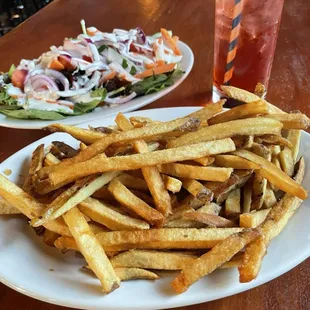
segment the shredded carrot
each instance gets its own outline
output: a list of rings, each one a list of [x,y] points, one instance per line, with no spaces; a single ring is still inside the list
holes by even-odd
[[[94,31],[89,30],[89,28],[87,28],[87,30],[86,30],[88,35],[90,36],[94,36],[98,30]]]
[[[177,46],[176,42],[173,39],[169,34],[167,30],[163,28],[161,28],[161,32],[162,36],[167,44],[169,48],[171,48],[173,51],[175,55],[181,55],[181,52]]]
[[[165,64],[165,61],[163,60],[159,60],[155,62],[158,64],[156,65],[160,66]]]
[[[63,70],[65,68],[63,64],[56,58],[54,59],[53,59],[51,63],[48,66],[48,68],[53,69],[59,71]]]
[[[146,69],[150,69],[154,68],[158,66],[159,65],[155,62],[156,63],[145,63],[144,65]]]
[[[111,71],[110,73],[105,76],[101,79],[101,83],[103,83],[109,80],[114,78],[115,77],[117,72],[115,71]]]
[[[173,36],[172,38],[176,44],[178,42],[179,38],[178,36]]]
[[[172,71],[175,67],[175,63],[170,63],[172,64],[164,64],[160,66],[154,67],[156,68],[148,69],[146,70],[141,73],[139,73],[134,76],[137,78],[145,78],[154,75],[156,75]]]

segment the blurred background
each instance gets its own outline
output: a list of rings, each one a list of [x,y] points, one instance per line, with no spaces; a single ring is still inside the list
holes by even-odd
[[[44,6],[53,1],[54,0],[0,0],[0,37],[4,35],[21,23],[29,17],[44,7]]]

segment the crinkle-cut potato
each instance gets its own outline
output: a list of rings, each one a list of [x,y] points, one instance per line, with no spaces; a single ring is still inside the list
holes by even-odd
[[[63,132],[77,139],[80,146],[77,150],[59,140],[48,146],[41,145],[32,153],[28,176],[22,189],[0,174],[0,215],[21,214],[29,219],[31,224],[44,230],[42,240],[46,245],[56,247],[60,252],[75,251],[81,253],[86,260],[86,269],[93,271],[101,283],[103,292],[108,293],[119,287],[121,281],[137,279],[154,280],[159,277],[152,270],[179,271],[171,285],[176,293],[182,293],[198,280],[217,269],[238,267],[240,283],[249,282],[257,277],[269,243],[281,232],[307,195],[307,191],[301,186],[305,168],[303,157],[297,162],[301,131],[309,126],[309,118],[301,113],[288,114],[263,99],[265,88],[260,83],[255,90],[255,94],[230,86],[222,86],[225,95],[245,103],[223,112],[224,99],[183,117],[166,122],[142,117],[132,117],[128,119],[120,112],[116,117],[114,126],[84,129],[57,123],[48,127],[52,131]]]

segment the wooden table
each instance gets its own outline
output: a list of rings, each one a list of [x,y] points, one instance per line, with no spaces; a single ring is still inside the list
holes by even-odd
[[[193,70],[182,86],[163,98],[151,104],[147,108],[200,105],[210,100],[212,79],[213,47],[214,0],[107,0],[103,1],[97,0],[56,0],[11,32],[0,39],[0,69],[6,71],[12,63],[17,64],[21,58],[33,58],[38,56],[52,45],[61,44],[64,37],[73,37],[80,32],[79,19],[84,18],[88,25],[93,25],[104,31],[110,31],[115,27],[127,29],[140,25],[148,33],[156,32],[163,26],[174,31],[184,41],[190,45],[195,55],[195,62]],[[281,26],[268,95],[269,100],[285,110],[299,110],[310,115],[309,99],[310,95],[310,43],[309,39],[310,27],[310,6],[307,0],[286,1]],[[310,283],[309,285],[310,269],[309,259],[288,273],[264,285],[243,293],[216,301],[194,306],[179,308],[184,310],[241,309],[264,309],[269,310],[290,309],[303,310],[310,309]],[[39,130],[20,130],[0,128],[0,162],[21,148],[47,134]],[[30,309],[59,310],[64,308],[37,301],[20,294],[0,284],[0,309]]]

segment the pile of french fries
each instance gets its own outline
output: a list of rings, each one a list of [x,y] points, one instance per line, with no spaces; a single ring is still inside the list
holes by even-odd
[[[288,114],[256,95],[234,87],[222,86],[227,96],[244,102],[239,106],[223,112],[224,100],[207,106],[187,116],[163,123],[143,117],[132,117],[128,119],[122,114],[117,114],[114,126],[84,129],[60,124],[49,125],[51,132],[65,132],[81,142],[78,150],[57,140],[47,147],[40,145],[33,152],[28,175],[21,189],[0,174],[0,214],[22,214],[29,219],[32,226],[43,232],[43,240],[47,245],[54,246],[62,252],[77,251],[83,255],[86,261],[85,269],[93,272],[101,282],[103,291],[108,293],[119,287],[121,281],[139,278],[153,280],[158,278],[155,270],[170,270],[181,271],[171,283],[176,293],[182,293],[199,279],[219,268],[238,267],[241,282],[249,282],[257,277],[270,241],[280,233],[308,194],[301,185],[305,168],[304,158],[297,159],[301,130],[310,126],[308,117],[300,113]]]

